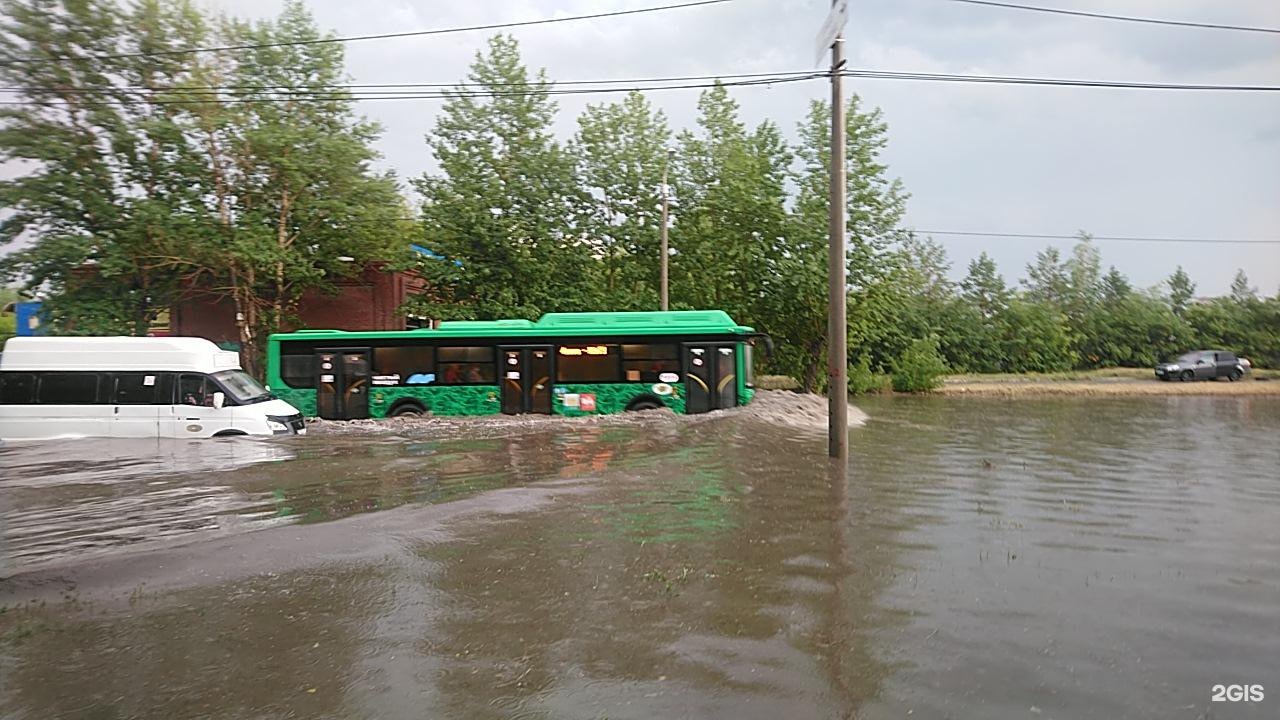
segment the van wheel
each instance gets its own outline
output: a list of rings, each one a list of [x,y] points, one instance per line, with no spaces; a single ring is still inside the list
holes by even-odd
[[[225,430],[214,434],[213,437],[218,438],[225,437],[247,436],[246,432],[238,430]]]
[[[642,398],[634,401],[627,407],[627,411],[638,411],[658,409],[665,407],[660,401],[650,398]]]
[[[388,415],[394,417],[418,417],[423,415],[427,412],[423,406],[415,402],[404,402],[392,408]]]
[[[1236,369],[1232,369],[1228,376],[1229,381],[1234,382],[1240,380],[1243,374],[1239,368],[1234,368]]]
[[[1181,373],[1180,378],[1181,382],[1191,382],[1194,378],[1194,372],[1190,370],[1186,370]]]

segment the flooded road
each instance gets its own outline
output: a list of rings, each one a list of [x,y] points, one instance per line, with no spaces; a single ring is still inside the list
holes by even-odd
[[[825,461],[825,434],[764,421],[748,412],[696,417],[651,416],[610,423],[477,424],[448,430],[204,443],[91,441],[0,448],[0,716],[19,718],[213,717],[458,718],[1274,718],[1280,715],[1280,398],[1172,397],[1116,399],[871,398],[860,402],[872,420],[853,431],[848,468]],[[1261,702],[1211,702],[1216,684],[1265,686]]]

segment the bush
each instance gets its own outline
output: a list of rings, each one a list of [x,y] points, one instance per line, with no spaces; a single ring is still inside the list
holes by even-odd
[[[850,394],[858,395],[862,394],[883,392],[889,386],[889,377],[882,373],[876,372],[871,369],[869,360],[867,356],[862,356],[858,362],[848,368],[848,387]]]
[[[936,336],[914,341],[893,364],[892,387],[896,392],[923,392],[935,389],[941,384],[941,378],[948,370],[940,354]]]

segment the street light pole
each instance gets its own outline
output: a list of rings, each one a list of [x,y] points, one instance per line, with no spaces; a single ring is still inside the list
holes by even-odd
[[[660,265],[660,304],[662,312],[669,310],[669,293],[668,289],[669,281],[668,270],[669,252],[668,243],[669,206],[670,194],[668,184],[668,167],[674,153],[674,149],[668,149],[665,163],[664,161],[661,189],[662,195],[661,218]]]
[[[838,459],[846,458],[848,450],[848,411],[846,289],[845,217],[846,164],[845,115],[842,95],[843,33],[837,35],[832,47],[831,86],[831,136],[829,218],[829,274],[828,355],[827,361],[829,406],[829,456]],[[832,0],[833,7],[840,0]]]

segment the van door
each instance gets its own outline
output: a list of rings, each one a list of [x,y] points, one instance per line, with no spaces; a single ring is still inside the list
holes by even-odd
[[[160,373],[125,373],[103,374],[102,381],[106,384],[113,410],[110,433],[111,437],[155,437],[159,435],[163,409],[167,409],[169,399],[160,397],[161,390]]]
[[[219,387],[204,374],[184,373],[177,376],[173,401],[170,407],[170,437],[206,438],[224,430],[232,429],[232,409],[229,405],[217,410],[213,405],[213,394],[219,391]]]

